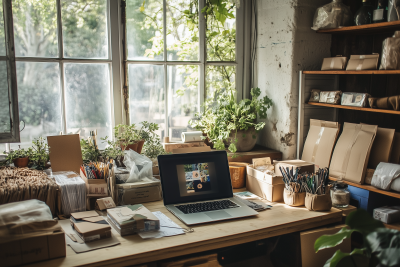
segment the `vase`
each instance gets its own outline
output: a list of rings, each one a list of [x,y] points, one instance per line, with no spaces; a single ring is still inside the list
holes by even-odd
[[[254,128],[250,128],[247,130],[238,130],[236,136],[238,140],[236,144],[237,152],[244,152],[249,151],[253,149],[256,143],[258,134]],[[230,135],[227,141],[228,147],[235,138],[235,135],[236,131],[231,131]],[[252,137],[255,136],[255,138]]]
[[[21,167],[19,168],[26,167],[27,167],[29,162],[29,157],[25,157],[23,158],[17,158],[13,160],[14,166],[17,167]]]

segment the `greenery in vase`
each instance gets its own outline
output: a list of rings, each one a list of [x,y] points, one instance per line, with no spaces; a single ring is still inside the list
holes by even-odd
[[[260,99],[257,98],[261,95],[261,90],[258,88],[252,88],[251,93],[252,99],[244,99],[237,103],[235,96],[236,92],[235,90],[231,90],[220,93],[217,97],[216,103],[209,103],[206,105],[206,109],[203,113],[197,114],[198,118],[190,121],[191,126],[205,133],[210,140],[214,144],[214,148],[221,150],[225,149],[225,142],[229,142],[231,131],[236,134],[228,148],[232,153],[237,151],[236,145],[238,141],[237,136],[237,130],[247,130],[253,128],[258,132],[260,130],[265,126],[265,122],[257,122],[257,117],[260,119],[267,119],[267,111],[272,105],[272,100],[266,96]],[[257,138],[254,134],[252,138]]]
[[[314,248],[316,252],[323,249],[334,247],[342,243],[345,238],[350,238],[353,233],[356,232],[362,235],[363,241],[363,247],[354,249],[351,253],[345,253],[338,249],[331,258],[327,260],[324,267],[357,267],[361,266],[376,267],[379,263],[381,267],[398,266],[400,263],[400,231],[385,228],[384,224],[380,221],[373,219],[369,213],[363,209],[359,209],[349,214],[346,219],[346,225],[349,227],[343,227],[338,233],[331,235],[324,235],[317,239],[314,245]]]
[[[30,147],[31,154],[29,157],[30,165],[32,165],[30,168],[34,169],[43,170],[46,168],[46,164],[49,160],[49,147],[44,137],[40,137],[38,138],[37,138],[32,141],[33,145],[31,149]]]

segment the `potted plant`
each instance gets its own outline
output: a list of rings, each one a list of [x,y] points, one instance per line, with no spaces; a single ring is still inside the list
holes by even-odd
[[[342,228],[338,233],[331,235],[324,235],[317,239],[314,245],[314,248],[316,252],[323,249],[334,247],[342,243],[344,239],[348,238],[355,232],[362,235],[363,243],[360,248],[356,248],[350,253],[345,253],[338,250],[335,253],[330,259],[328,259],[324,267],[352,267],[367,266],[371,267],[382,266],[399,266],[400,262],[400,231],[385,228],[384,224],[380,221],[373,219],[369,213],[361,208],[347,215],[346,222],[347,227]]]
[[[99,157],[101,156],[101,152],[93,145],[87,140],[85,139],[81,139],[80,141],[82,156],[83,162],[95,162],[99,161]]]
[[[257,140],[258,131],[265,126],[265,122],[257,122],[257,118],[262,119],[267,119],[267,111],[272,105],[272,100],[266,96],[261,99],[257,99],[261,94],[260,88],[252,88],[251,93],[252,99],[244,99],[237,103],[235,97],[236,93],[235,89],[223,92],[217,97],[216,103],[210,103],[206,104],[206,109],[203,113],[197,114],[197,119],[190,121],[191,126],[199,130],[203,131],[216,149],[224,150],[227,145],[230,152],[243,151],[248,151],[253,148]]]
[[[159,155],[167,154],[160,140],[161,138],[156,132],[159,128],[158,124],[153,123],[143,122],[142,124],[144,125],[147,130],[143,133],[143,137],[144,137],[146,141],[144,145],[144,152],[143,154],[152,160],[153,164],[153,174],[158,176],[159,172],[157,158],[158,154]]]
[[[118,143],[119,141],[120,146],[123,151],[126,149],[131,149],[137,152],[138,144],[141,139],[142,139],[139,134],[139,132],[136,128],[135,124],[128,125],[120,124],[114,127],[114,133],[115,139]]]
[[[5,152],[3,153],[8,155],[7,156],[5,161],[6,165],[7,163],[9,164],[14,163],[14,166],[17,167],[27,167],[29,162],[29,158],[31,151],[31,149],[27,149],[27,150],[24,149],[19,146],[19,149],[17,150],[12,150],[9,152]]]
[[[107,143],[108,145],[101,153],[101,157],[106,161],[108,162],[111,158],[112,159],[116,162],[117,166],[122,166],[122,161],[124,153],[124,149],[123,151],[122,149],[119,142],[117,141],[109,141],[107,135],[105,138],[101,138],[102,141],[103,139],[103,143]]]
[[[47,164],[49,160],[49,148],[45,138],[41,137],[34,139],[32,142],[33,145],[31,149],[31,154],[29,158],[29,163],[31,167],[29,168],[41,170],[47,169],[51,165],[47,165]]]
[[[138,132],[138,135],[140,139],[138,143],[138,153],[141,153],[143,147],[146,141],[147,142],[151,142],[156,135],[159,140],[161,138],[154,132],[159,129],[159,128],[158,124],[154,123],[150,123],[146,121],[144,121],[140,123],[142,126]]]

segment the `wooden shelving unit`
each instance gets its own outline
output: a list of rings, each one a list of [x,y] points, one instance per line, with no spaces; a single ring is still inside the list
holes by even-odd
[[[336,70],[333,70],[329,71],[303,71],[304,74],[315,74],[319,75],[326,74],[330,74],[334,75],[341,74],[347,75],[356,74],[364,75],[369,74],[383,75],[384,74],[400,74],[400,70],[370,70],[356,71]]]
[[[385,227],[389,229],[392,229],[400,231],[400,223],[398,223],[388,224],[384,223]]]
[[[392,21],[390,22],[386,22],[370,24],[357,26],[351,26],[339,28],[318,30],[317,33],[332,34],[372,34],[377,33],[388,32],[388,31],[392,32],[397,29],[400,29],[400,21]]]
[[[381,194],[400,199],[400,193],[392,191],[387,191],[379,189],[371,185],[362,185],[354,183],[347,181],[341,180],[345,183],[349,185],[363,189]],[[337,179],[332,177],[328,178],[332,181],[336,181]]]
[[[330,107],[333,108],[346,109],[364,111],[373,112],[391,114],[395,114],[400,115],[400,111],[390,110],[378,109],[366,108],[349,106],[339,105],[335,105],[322,103],[314,102],[309,102],[306,104],[316,106]]]

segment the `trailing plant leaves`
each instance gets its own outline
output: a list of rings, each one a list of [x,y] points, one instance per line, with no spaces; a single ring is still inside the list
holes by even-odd
[[[334,247],[342,243],[344,239],[349,238],[351,235],[355,230],[345,228],[344,226],[340,231],[335,234],[331,235],[324,235],[318,238],[314,244],[314,248],[315,252],[317,252],[322,249]]]
[[[380,263],[386,266],[395,266],[400,264],[400,232],[392,229],[381,228],[377,229],[366,236],[366,240],[370,248],[372,253],[375,253],[375,256],[379,259]]]
[[[369,262],[368,258],[363,255],[364,253],[364,249],[359,249],[355,248],[351,253],[345,253],[340,251],[342,250],[337,250],[333,256],[329,259],[327,261],[324,266],[325,267],[334,267],[338,266],[347,267],[361,267],[368,266],[368,262]]]
[[[356,230],[360,232],[365,235],[369,234],[369,233],[374,231],[379,228],[384,228],[383,222],[373,219],[371,216],[368,212],[362,209],[359,209],[349,214],[346,219],[346,225],[348,225],[351,229]]]

